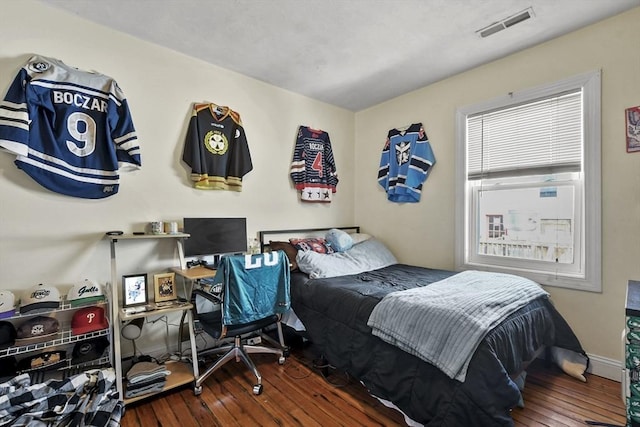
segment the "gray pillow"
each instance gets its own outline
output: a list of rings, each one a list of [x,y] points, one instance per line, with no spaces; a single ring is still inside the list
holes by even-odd
[[[321,278],[355,274],[385,267],[397,263],[397,260],[384,244],[374,238],[372,238],[357,244],[347,251],[330,254],[323,254],[311,251],[299,251],[296,258],[299,269],[307,274],[312,278]]]

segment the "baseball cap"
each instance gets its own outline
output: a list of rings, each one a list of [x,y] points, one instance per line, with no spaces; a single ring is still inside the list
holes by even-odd
[[[105,337],[100,337],[83,341],[76,343],[72,352],[72,364],[78,364],[94,360],[100,358],[109,344],[109,340]]]
[[[56,367],[66,362],[66,351],[60,351],[57,350],[53,351],[49,351],[34,355],[23,359],[18,362],[17,367],[18,371],[28,371],[38,369],[48,369]]]
[[[92,306],[77,310],[73,316],[71,326],[73,335],[83,334],[107,328],[109,325],[102,307],[96,306]]]
[[[14,294],[10,291],[6,290],[0,290],[0,319],[8,318],[15,315],[15,298]]]
[[[102,286],[96,282],[88,279],[74,285],[70,290],[66,298],[70,301],[71,306],[74,307],[90,303],[100,302],[105,300],[105,297]]]
[[[4,378],[13,377],[17,374],[17,362],[15,356],[7,356],[2,359],[2,363],[0,363],[0,378]]]
[[[39,284],[25,291],[21,299],[20,306],[20,313],[23,313],[38,309],[55,309],[60,307],[60,295],[58,290],[53,286]]]
[[[10,346],[14,345],[15,340],[16,336],[16,332],[15,328],[12,323],[5,321],[0,321],[0,350]]]
[[[55,318],[44,316],[36,316],[24,322],[17,328],[15,344],[18,345],[27,345],[51,340],[56,338],[59,328],[59,323]]]

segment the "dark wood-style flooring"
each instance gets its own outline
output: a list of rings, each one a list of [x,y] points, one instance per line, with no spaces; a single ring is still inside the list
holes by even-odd
[[[400,426],[406,425],[400,413],[383,405],[367,394],[363,386],[355,380],[335,372],[325,378],[313,365],[309,351],[294,347],[284,366],[278,365],[273,355],[252,355],[263,378],[264,392],[257,396],[251,393],[255,378],[242,363],[229,362],[224,368],[206,380],[201,396],[195,396],[191,387],[180,388],[127,406],[121,425],[127,427],[256,426]],[[588,420],[610,425],[624,426],[626,421],[624,405],[620,397],[620,383],[588,374],[588,383],[583,383],[564,374],[556,368],[549,368],[537,362],[530,367],[524,394],[525,408],[514,408],[513,415],[516,426],[585,426]]]

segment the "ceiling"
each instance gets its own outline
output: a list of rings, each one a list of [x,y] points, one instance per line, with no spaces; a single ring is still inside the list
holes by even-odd
[[[296,93],[353,111],[358,111],[525,48],[532,46],[640,5],[640,0],[133,0],[39,0],[42,2],[108,27]],[[532,7],[531,18],[484,38],[477,35],[478,31]]]

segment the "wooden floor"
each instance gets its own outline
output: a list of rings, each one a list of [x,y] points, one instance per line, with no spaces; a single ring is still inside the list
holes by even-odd
[[[367,394],[359,382],[334,372],[326,380],[313,366],[313,362],[304,351],[293,349],[291,355],[283,366],[278,365],[272,355],[251,355],[263,377],[264,392],[258,396],[253,395],[252,389],[255,379],[242,363],[229,363],[205,382],[201,396],[194,396],[192,387],[186,387],[129,405],[121,422],[122,427],[152,426],[156,427],[223,426],[397,426],[406,425],[402,416],[396,411],[385,407]],[[610,425],[625,426],[625,409],[620,397],[620,383],[590,375],[586,384],[569,377],[557,370],[535,363],[530,368],[524,393],[525,408],[514,409],[513,416],[516,426],[585,426],[588,420]]]

